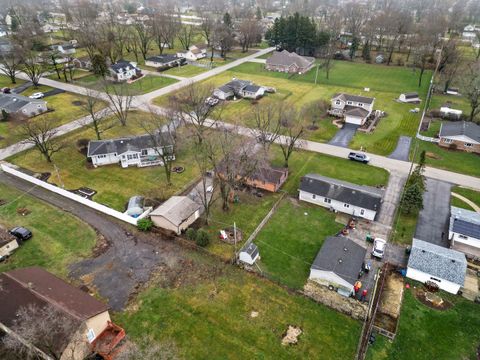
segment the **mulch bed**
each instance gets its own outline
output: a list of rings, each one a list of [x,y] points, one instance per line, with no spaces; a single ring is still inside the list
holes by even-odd
[[[17,208],[16,212],[20,215],[25,216],[31,213],[32,212],[28,209],[26,208]]]
[[[77,100],[73,101],[72,100],[72,105],[76,106],[80,106],[85,105],[85,102]]]
[[[428,300],[427,299],[427,292],[423,289],[415,289],[414,292],[415,297],[423,304],[428,307],[432,309],[443,311],[447,310],[453,307],[453,304],[447,300],[443,298],[442,297],[443,302],[441,305],[437,306]]]

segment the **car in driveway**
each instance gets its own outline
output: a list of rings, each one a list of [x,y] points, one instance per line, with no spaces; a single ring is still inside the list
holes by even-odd
[[[40,92],[36,92],[38,93],[35,93],[29,96],[29,98],[36,99],[41,99],[45,96],[44,93]]]
[[[385,240],[380,238],[376,238],[373,243],[373,245],[372,256],[377,258],[381,259],[383,258],[386,246],[386,242]]]
[[[350,152],[348,156],[349,159],[355,161],[361,162],[366,164],[367,163],[370,161],[370,157],[369,157],[365,154],[362,153]]]
[[[18,240],[25,241],[31,238],[32,236],[32,232],[29,230],[23,227],[19,226],[9,230],[9,233],[17,238]]]

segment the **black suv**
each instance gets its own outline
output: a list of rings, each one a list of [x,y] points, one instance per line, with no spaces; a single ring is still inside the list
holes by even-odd
[[[31,238],[32,236],[32,232],[29,230],[23,227],[15,227],[9,231],[9,233],[17,238],[18,240],[25,241]]]

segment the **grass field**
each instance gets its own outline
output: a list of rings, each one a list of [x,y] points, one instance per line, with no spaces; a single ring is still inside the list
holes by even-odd
[[[452,188],[452,192],[454,192],[465,197],[480,207],[480,192],[466,188],[456,186]],[[451,205],[454,206],[470,210],[475,210],[473,208],[462,200],[457,198],[453,196],[451,196]]]
[[[115,316],[114,320],[134,339],[142,339],[147,332],[156,341],[166,341],[175,342],[180,358],[194,359],[353,359],[360,332],[360,323],[350,318],[316,303],[304,297],[290,293],[266,280],[247,273],[242,270],[228,267],[224,269],[222,274],[214,276],[204,275],[194,279],[178,281],[174,289],[166,289],[154,284],[139,296],[133,310]],[[303,331],[296,345],[284,346],[280,343],[288,325],[299,326]],[[258,312],[258,317],[251,317],[252,311]]]
[[[0,88],[9,87],[9,88],[13,88],[25,83],[25,81],[20,79],[16,79],[16,84],[12,84],[9,77],[8,77],[4,75],[0,75]]]
[[[464,114],[469,115],[470,111],[471,111],[471,107],[468,101],[465,97],[461,96],[446,95],[442,94],[434,93],[431,100],[430,105],[430,109],[435,109],[439,110],[443,105],[449,103],[450,107],[458,110],[462,110]]]
[[[185,65],[181,67],[175,67],[162,72],[163,73],[165,74],[178,76],[185,77],[192,77],[208,71],[209,69],[197,66],[191,65]]]
[[[51,206],[37,199],[0,183],[0,199],[8,201],[8,203],[0,207],[0,224],[8,229],[17,226],[24,226],[32,231],[33,237],[22,245],[6,262],[0,264],[0,272],[15,268],[30,266],[40,266],[62,277],[66,277],[68,272],[68,265],[80,259],[89,255],[96,241],[95,231],[77,218],[65,212]],[[31,213],[25,216],[16,213],[18,208],[27,208]]]
[[[412,240],[415,234],[418,216],[418,212],[413,212],[409,214],[405,214],[400,211],[394,232],[392,234],[391,241],[395,243],[403,244],[408,245],[412,243]]]
[[[325,237],[337,234],[343,226],[335,221],[335,215],[322,207],[302,202],[292,198],[285,198],[267,224],[255,239],[261,255],[260,267],[270,277],[292,288],[301,289],[305,283],[308,277],[310,267],[316,255],[324,242]]]
[[[479,345],[480,337],[480,316],[479,305],[458,296],[452,296],[442,292],[441,296],[451,301],[454,305],[450,310],[441,311],[428,308],[417,300],[410,289],[405,293],[400,320],[398,333],[393,343],[378,334],[376,344],[368,348],[367,360],[427,360],[476,359],[476,351]]]
[[[95,135],[92,129],[82,129],[63,137],[67,147],[53,156],[53,161],[58,168],[61,181],[67,189],[76,189],[85,185],[98,191],[93,200],[123,212],[125,204],[131,196],[140,195],[163,200],[180,191],[199,175],[193,159],[193,149],[190,143],[183,142],[184,146],[180,145],[177,151],[175,164],[186,167],[182,174],[172,173],[172,186],[167,186],[165,178],[164,168],[160,166],[142,168],[132,167],[124,169],[118,164],[92,168],[87,163],[86,158],[77,150],[76,143],[78,139],[95,139]],[[55,174],[53,165],[46,162],[36,150],[30,150],[14,156],[10,161],[18,165],[36,172],[49,172]],[[103,139],[142,134],[146,132],[137,123],[140,118],[147,115],[142,113],[132,112],[125,127],[117,125],[103,134]],[[60,185],[58,177],[52,175],[49,181]]]

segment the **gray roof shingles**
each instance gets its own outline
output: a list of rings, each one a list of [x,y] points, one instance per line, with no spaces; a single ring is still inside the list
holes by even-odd
[[[442,122],[439,137],[459,136],[463,135],[470,138],[475,141],[480,143],[480,126],[472,122],[460,121],[451,121],[447,122]]]
[[[478,239],[480,239],[480,214],[473,211],[468,210],[459,208],[452,206],[451,208],[450,227],[450,231],[460,234]]]
[[[266,60],[267,65],[280,66],[287,66],[296,65],[301,68],[307,68],[316,60],[312,57],[304,57],[292,52],[291,53],[286,50],[280,51],[275,51],[271,57]]]
[[[367,104],[371,104],[373,103],[375,99],[373,98],[361,96],[347,94],[343,93],[339,93],[339,94],[334,95],[333,99],[340,99],[344,101],[350,101],[363,103]]]
[[[6,94],[0,93],[0,109],[4,109],[8,112],[16,112],[23,108],[26,105],[30,103],[44,104],[45,102],[44,100],[34,99],[29,98],[22,95],[12,93],[10,94]]]
[[[153,148],[155,144],[160,145],[160,144],[164,145],[168,143],[167,139],[158,140],[157,142],[153,141],[152,136],[147,134],[146,135],[134,136],[135,137],[113,139],[105,140],[94,140],[89,142],[87,157],[98,155],[102,155],[111,154],[115,153],[120,154],[124,153],[128,151],[139,152],[143,149]]]

